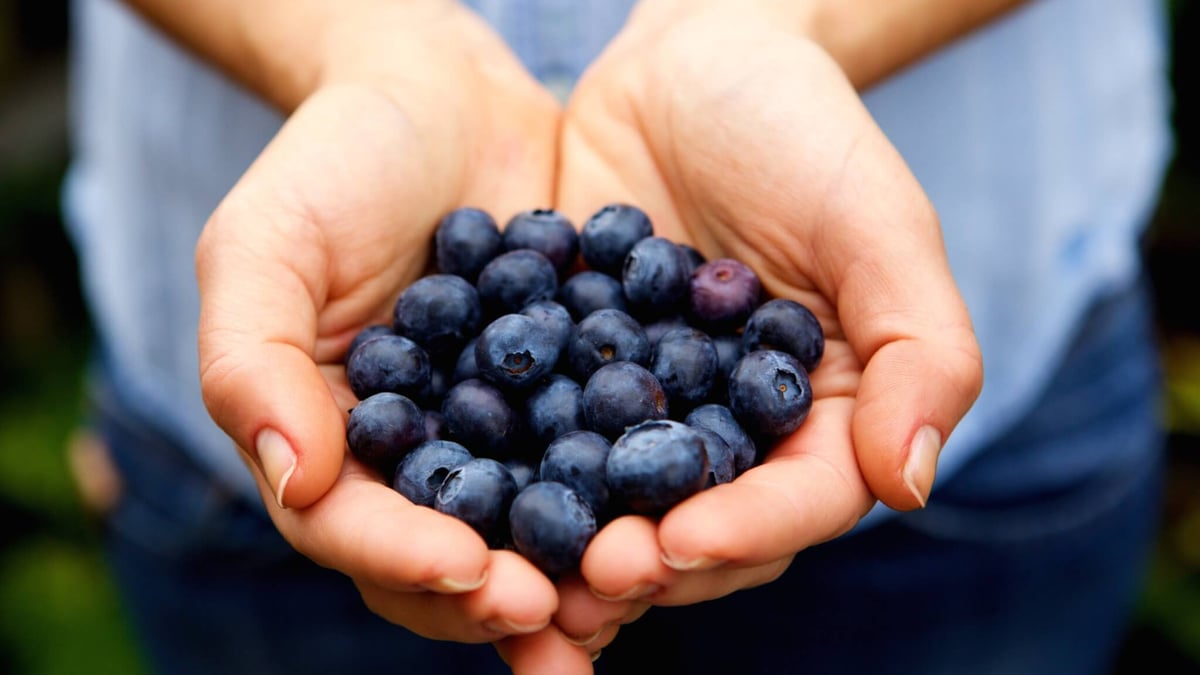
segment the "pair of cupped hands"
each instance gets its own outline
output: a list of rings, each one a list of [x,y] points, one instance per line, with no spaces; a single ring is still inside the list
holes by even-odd
[[[466,642],[493,642],[514,672],[591,672],[591,658],[651,605],[694,604],[768,582],[782,574],[799,550],[846,533],[879,501],[900,511],[921,507],[931,491],[940,446],[977,396],[982,378],[980,355],[969,317],[948,269],[937,216],[914,177],[874,122],[838,63],[793,24],[733,2],[645,2],[579,82],[565,108],[530,76],[507,47],[478,17],[455,3],[382,3],[328,27],[319,74],[265,94],[290,113],[282,129],[210,218],[197,248],[197,271],[201,294],[200,352],[203,393],[211,414],[242,450],[276,527],[299,552],[352,578],[372,611],[425,637]],[[823,362],[811,375],[815,402],[806,425],[779,444],[761,466],[688,500],[658,520],[628,515],[609,524],[592,540],[578,574],[552,582],[515,552],[491,549],[465,524],[406,500],[344,450],[346,413],[355,403],[340,362],[351,339],[365,325],[387,321],[398,292],[426,270],[433,231],[441,216],[460,205],[485,208],[502,223],[518,210],[553,206],[578,224],[610,201],[635,204],[649,212],[657,234],[697,247],[706,257],[737,257],[758,272],[769,295],[797,300],[816,312],[828,337]]]

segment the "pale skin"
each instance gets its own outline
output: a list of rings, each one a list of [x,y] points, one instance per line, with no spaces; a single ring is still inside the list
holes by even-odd
[[[1017,1],[644,0],[562,110],[525,72],[503,44],[480,20],[448,0],[321,2],[136,0],[133,4],[186,44],[290,115],[287,124],[214,213],[197,247],[202,385],[211,414],[242,449],[277,528],[302,553],[353,578],[370,608],[386,618],[435,639],[495,643],[515,673],[590,673],[592,656],[651,604],[690,604],[769,582],[783,572],[798,551],[846,532],[878,501],[902,510],[922,507],[932,487],[939,448],[979,393],[983,368],[969,318],[949,273],[936,214],[908,169],[861,104],[857,91],[1003,13]],[[810,420],[776,449],[762,467],[684,503],[660,521],[623,517],[597,535],[577,575],[554,585],[515,554],[488,550],[467,526],[409,503],[345,455],[345,411],[354,403],[338,363],[356,330],[385,319],[399,290],[425,270],[428,241],[440,215],[462,204],[487,208],[503,223],[516,210],[552,204],[580,224],[596,207],[622,200],[647,208],[659,233],[715,256],[734,256],[757,268],[769,293],[802,301],[818,314],[828,335],[826,357],[812,378],[816,400]]]

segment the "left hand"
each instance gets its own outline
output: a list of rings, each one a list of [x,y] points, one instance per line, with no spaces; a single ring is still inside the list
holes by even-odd
[[[842,69],[819,44],[742,2],[647,0],[637,7],[627,26],[583,78],[567,108],[562,133],[557,207],[580,224],[604,203],[622,201],[643,207],[653,219],[656,234],[696,246],[704,255],[736,257],[757,270],[769,295],[801,301],[820,318],[827,337],[824,359],[811,375],[815,403],[807,423],[776,446],[763,463],[734,481],[694,496],[657,521],[636,515],[619,518],[599,532],[584,555],[581,581],[562,582],[556,625],[595,653],[614,637],[619,624],[637,618],[647,605],[689,605],[769,582],[782,574],[798,551],[848,532],[879,500],[896,509],[918,508],[928,499],[940,446],[977,397],[982,381],[981,359],[970,319],[950,273],[935,212],[911,172],[872,119]]]

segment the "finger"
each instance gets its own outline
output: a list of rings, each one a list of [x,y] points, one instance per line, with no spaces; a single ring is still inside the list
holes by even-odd
[[[506,638],[497,642],[496,647],[501,657],[509,666],[515,675],[589,675],[593,672],[592,665],[592,656],[583,648],[569,643],[555,627],[551,626],[536,633]]]
[[[456,594],[447,594],[423,591],[397,591],[362,579],[356,582],[366,604],[375,613],[420,635],[433,639],[475,643],[490,642],[510,636],[535,633],[547,627],[557,606],[557,597],[553,586],[548,579],[517,554],[506,551],[492,551],[487,581],[477,590]]]
[[[630,617],[640,616],[647,604],[633,601],[612,601],[604,600],[596,596],[583,578],[578,575],[572,575],[558,581],[559,607],[554,617],[555,624],[570,642],[582,646],[587,646],[596,641],[605,630],[611,626],[623,623]]]

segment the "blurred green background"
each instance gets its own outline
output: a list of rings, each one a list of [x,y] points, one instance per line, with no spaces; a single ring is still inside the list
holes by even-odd
[[[59,188],[68,155],[66,131],[66,2],[57,0],[0,0],[0,672],[35,675],[136,674],[144,672],[99,548],[100,525],[72,478],[72,465],[86,467],[86,440],[73,435],[82,417],[82,375],[90,339],[90,324],[79,292],[76,262],[59,220]],[[1200,255],[1200,70],[1200,4],[1187,0],[1173,1],[1173,76],[1176,88],[1177,153],[1156,217],[1145,241],[1145,253],[1157,293],[1168,402],[1164,422],[1171,429],[1171,481],[1158,550],[1140,600],[1135,626],[1124,644],[1119,672],[1176,673],[1200,673],[1200,453],[1200,316],[1195,293]]]

